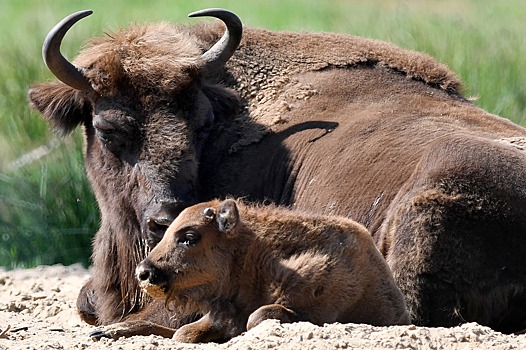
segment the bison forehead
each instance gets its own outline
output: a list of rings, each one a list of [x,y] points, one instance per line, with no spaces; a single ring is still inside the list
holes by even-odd
[[[105,36],[91,40],[74,61],[77,66],[83,67],[85,75],[90,79],[95,90],[103,95],[110,95],[117,92],[117,88],[121,89],[123,83],[127,83],[136,88],[145,91],[154,90],[172,93],[183,88],[194,79],[201,66],[200,56],[201,50],[196,44],[195,38],[173,26],[165,23],[146,25],[136,25]]]

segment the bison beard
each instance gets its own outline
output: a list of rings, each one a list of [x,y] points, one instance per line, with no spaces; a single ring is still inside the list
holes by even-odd
[[[172,26],[167,24],[136,25],[104,37],[92,39],[71,64],[60,55],[59,45],[68,27],[89,13],[81,12],[68,17],[52,31],[44,46],[45,62],[61,82],[35,84],[28,93],[31,104],[59,131],[67,133],[80,125],[85,130],[85,165],[101,211],[101,225],[93,244],[93,276],[79,294],[79,311],[86,321],[97,324],[109,324],[124,320],[143,320],[173,327],[185,322],[186,315],[173,315],[160,303],[145,299],[134,278],[134,269],[150,248],[162,239],[164,229],[182,209],[197,202],[232,195],[256,202],[266,201],[314,213],[347,216],[365,225],[387,260],[406,301],[414,324],[445,327],[472,320],[507,333],[526,328],[526,267],[522,261],[526,248],[526,174],[525,129],[475,106],[461,95],[459,79],[444,66],[425,55],[405,50],[383,42],[332,33],[292,33],[243,28],[236,16],[227,11],[215,9],[197,13],[221,18],[228,30],[219,25]]]

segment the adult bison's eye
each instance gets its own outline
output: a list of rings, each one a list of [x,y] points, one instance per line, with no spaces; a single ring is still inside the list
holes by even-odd
[[[119,153],[125,146],[126,140],[125,135],[112,124],[102,119],[97,119],[99,120],[94,121],[93,125],[96,131],[96,134],[105,147],[114,153]]]
[[[105,143],[111,143],[113,138],[114,138],[115,132],[114,130],[110,129],[106,129],[96,128],[96,131],[99,138]]]
[[[177,246],[181,246],[185,247],[192,246],[196,244],[200,241],[201,237],[197,232],[192,231],[188,231],[183,234],[177,239]]]

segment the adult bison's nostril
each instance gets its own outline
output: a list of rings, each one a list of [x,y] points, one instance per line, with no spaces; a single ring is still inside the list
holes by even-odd
[[[152,249],[160,242],[173,219],[169,218],[158,218],[148,217],[146,220],[146,239],[148,246]]]
[[[164,233],[168,227],[171,223],[173,219],[169,218],[161,217],[163,218],[158,218],[148,217],[146,220],[146,224],[149,231],[153,233],[162,237]]]
[[[155,205],[146,212],[144,226],[146,235],[145,237],[150,248],[155,247],[163,237],[166,230],[179,213],[187,206],[181,202],[162,202]]]

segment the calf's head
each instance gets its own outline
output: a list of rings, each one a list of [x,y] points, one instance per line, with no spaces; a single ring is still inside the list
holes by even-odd
[[[186,297],[195,298],[206,297],[205,293],[216,293],[228,277],[232,254],[235,249],[237,242],[236,228],[240,221],[238,209],[235,200],[229,199],[222,202],[216,201],[199,204],[185,209],[169,227],[161,241],[137,267],[136,274],[140,284],[151,296],[159,298],[166,298],[166,302]]]
[[[101,210],[102,227],[119,231],[123,222],[133,227],[133,233],[142,232],[142,237],[152,247],[160,240],[167,226],[183,208],[197,201],[196,186],[199,158],[207,137],[218,120],[235,113],[240,101],[233,92],[206,82],[217,74],[234,52],[241,40],[242,30],[241,22],[233,13],[219,9],[198,11],[190,16],[213,16],[222,20],[227,28],[222,38],[207,51],[192,30],[214,31],[209,27],[178,28],[168,24],[136,25],[107,36],[91,40],[71,64],[60,54],[60,44],[68,29],[79,20],[91,14],[91,11],[81,11],[68,16],[50,31],[43,46],[43,55],[48,68],[60,81],[32,85],[29,94],[30,103],[59,131],[66,134],[80,125],[84,128],[86,168]]]

